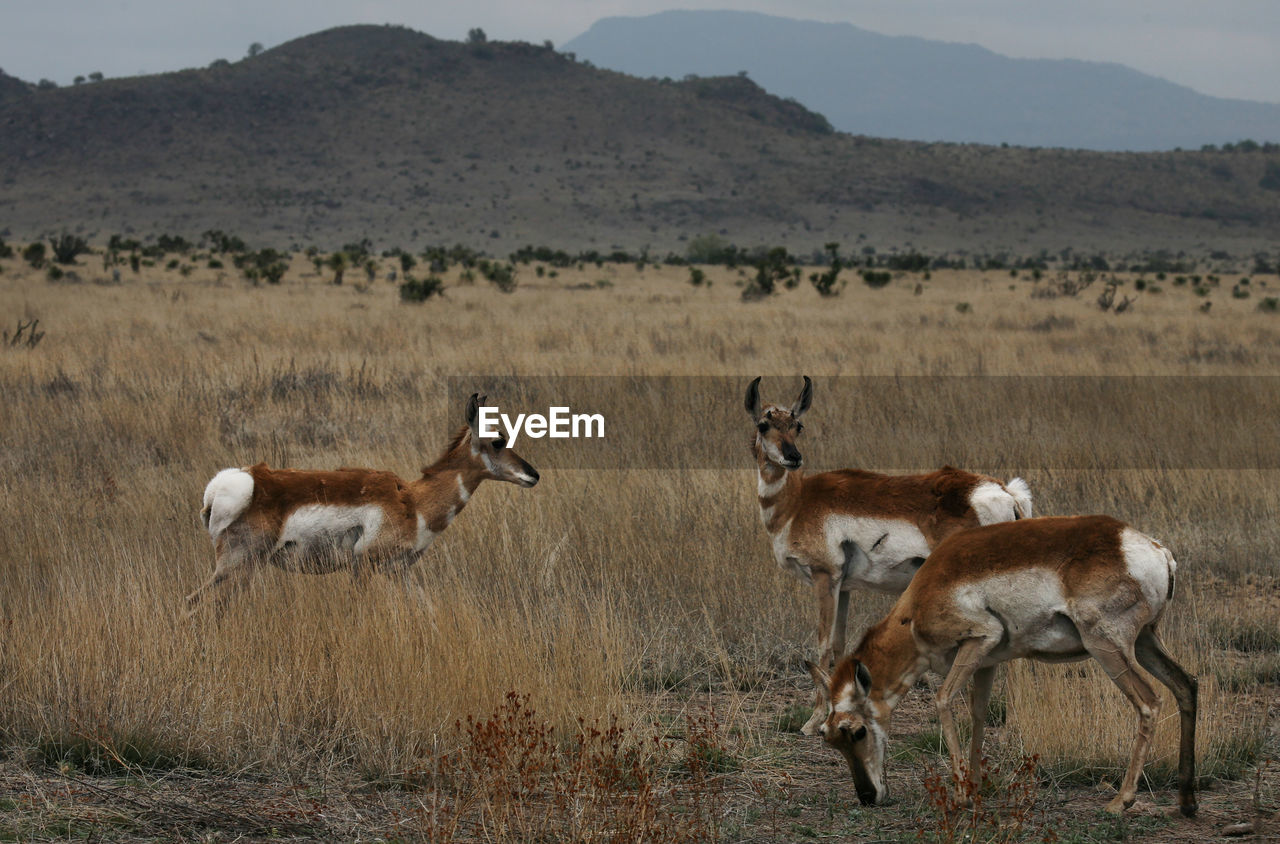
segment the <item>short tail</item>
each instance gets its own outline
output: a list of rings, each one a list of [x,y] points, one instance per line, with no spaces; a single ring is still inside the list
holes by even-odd
[[[1027,519],[1033,516],[1031,491],[1026,481],[1020,477],[1015,477],[1004,484],[1005,488],[1014,499],[1015,513],[1015,519]]]
[[[1157,547],[1163,552],[1168,571],[1168,582],[1166,600],[1170,601],[1174,598],[1175,589],[1177,562],[1172,553],[1168,548],[1156,542]]]
[[[221,471],[211,480],[204,491],[201,520],[215,544],[219,537],[248,507],[252,499],[255,485],[252,474],[242,469],[234,468]]]

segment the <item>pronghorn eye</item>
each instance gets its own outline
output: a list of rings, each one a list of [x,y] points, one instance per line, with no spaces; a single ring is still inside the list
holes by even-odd
[[[506,441],[502,438],[497,438],[493,440],[493,446],[495,450],[503,450],[506,446]]]
[[[867,729],[865,725],[860,727],[853,733],[852,738],[853,742],[858,742],[864,739],[867,733]]]
[[[765,422],[760,422],[757,426],[759,433],[763,434],[767,433],[770,427],[769,423]]]
[[[803,424],[797,423],[796,430],[797,434],[803,431],[805,429],[804,428]]]

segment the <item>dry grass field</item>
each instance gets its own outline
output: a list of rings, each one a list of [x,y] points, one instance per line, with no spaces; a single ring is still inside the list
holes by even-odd
[[[812,652],[814,609],[807,589],[776,568],[757,513],[746,415],[733,427],[652,408],[651,448],[690,430],[710,441],[742,443],[739,464],[714,470],[553,469],[548,440],[515,446],[544,476],[535,489],[487,483],[415,570],[430,599],[422,604],[390,583],[267,572],[219,618],[182,619],[180,599],[210,574],[213,550],[197,518],[203,486],[218,469],[257,462],[319,468],[367,464],[411,476],[440,452],[462,412],[444,399],[449,376],[482,375],[686,375],[764,377],[765,398],[790,401],[804,372],[819,388],[801,446],[810,467],[930,468],[883,465],[869,445],[880,438],[820,391],[829,375],[1280,375],[1280,315],[1259,310],[1261,276],[1248,300],[1213,290],[1207,300],[1169,281],[1121,315],[1100,310],[1094,288],[1077,298],[1034,299],[1030,281],[972,271],[901,277],[879,291],[854,281],[837,299],[821,299],[807,285],[758,303],[741,303],[733,271],[710,267],[711,288],[691,288],[685,267],[592,267],[541,277],[522,266],[513,294],[448,275],[446,297],[404,305],[392,283],[329,285],[298,258],[282,285],[249,286],[232,270],[126,272],[121,284],[94,283],[101,259],[82,256],[78,283],[51,283],[16,259],[0,261],[0,323],[39,318],[40,343],[0,347],[0,840],[49,838],[617,840],[1217,840],[1226,825],[1246,821],[1280,835],[1277,754],[1280,618],[1280,486],[1275,469],[1024,467],[1040,514],[1111,512],[1168,544],[1179,558],[1179,593],[1162,626],[1172,653],[1200,678],[1201,816],[1170,819],[1177,711],[1167,698],[1141,804],[1119,821],[1100,812],[1133,739],[1133,711],[1095,665],[1017,665],[1001,673],[987,751],[998,773],[984,813],[948,812],[928,786],[929,767],[943,765],[929,688],[915,689],[891,732],[890,806],[861,809],[838,754],[797,733],[811,691],[800,661]],[[1202,417],[1204,441],[1272,420],[1231,419],[1230,408]],[[852,637],[888,608],[886,597],[856,594]],[[867,414],[907,428],[944,410],[925,405]]]

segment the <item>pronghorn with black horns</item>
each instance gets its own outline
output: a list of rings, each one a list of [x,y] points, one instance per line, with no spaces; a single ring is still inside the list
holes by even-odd
[[[1143,667],[1174,694],[1181,720],[1178,774],[1180,811],[1188,817],[1198,810],[1194,792],[1197,682],[1168,655],[1156,633],[1157,622],[1174,593],[1176,559],[1159,543],[1107,515],[1032,519],[962,531],[939,543],[885,619],[869,629],[851,655],[839,664],[832,678],[810,665],[828,714],[819,731],[847,760],[860,802],[873,805],[886,799],[885,763],[888,723],[894,708],[921,675],[931,669],[945,678],[936,695],[936,706],[957,783],[978,775],[985,721],[996,665],[1017,658],[1062,662],[1094,658],[1133,705],[1138,717],[1138,735],[1118,793],[1105,808],[1117,814],[1131,806],[1162,701],[1137,668]],[[951,707],[971,678],[972,733],[967,771]]]
[[[819,665],[827,668],[844,653],[850,590],[857,588],[900,594],[935,544],[953,532],[970,527],[1031,517],[1032,505],[1028,484],[1018,477],[1005,484],[993,478],[948,467],[924,475],[892,476],[850,468],[806,476],[795,440],[804,428],[800,420],[812,403],[813,382],[805,375],[803,389],[790,408],[761,403],[758,377],[747,387],[745,407],[755,426],[752,448],[758,464],[757,490],[761,519],[771,539],[777,565],[813,586],[819,609],[818,631]],[[814,735],[824,714],[818,706],[801,732]]]
[[[225,598],[228,591],[244,587],[253,569],[263,561],[289,571],[325,573],[346,569],[358,577],[370,569],[407,578],[407,571],[464,508],[482,481],[492,479],[530,488],[539,482],[539,472],[507,446],[504,438],[480,438],[476,432],[477,415],[484,398],[474,393],[466,404],[466,422],[437,461],[423,469],[421,477],[408,483],[391,472],[360,468],[343,468],[331,471],[272,469],[263,464],[220,471],[205,488],[201,518],[214,543],[216,562],[212,578],[185,599],[190,611],[215,589]]]

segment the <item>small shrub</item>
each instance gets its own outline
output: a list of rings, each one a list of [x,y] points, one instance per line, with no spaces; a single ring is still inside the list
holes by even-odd
[[[876,289],[882,288],[890,283],[892,276],[890,272],[884,271],[865,270],[860,274],[866,286]]]
[[[1271,313],[1280,312],[1280,298],[1276,297],[1265,297],[1258,303],[1258,310]]]
[[[956,304],[955,309],[959,314],[968,314],[972,312],[972,305],[968,302],[960,302]]]
[[[35,242],[28,245],[22,252],[22,258],[30,264],[33,269],[41,269],[45,263],[46,253],[46,248],[43,242]]]
[[[443,295],[444,289],[443,281],[438,276],[430,275],[421,280],[409,278],[399,286],[400,299],[404,302],[419,303],[424,302],[434,296]]]
[[[505,263],[483,261],[479,267],[484,277],[503,293],[511,293],[517,288],[515,269],[513,265]]]
[[[701,268],[694,266],[689,266],[689,283],[695,287],[700,287],[707,283],[706,274]]]

